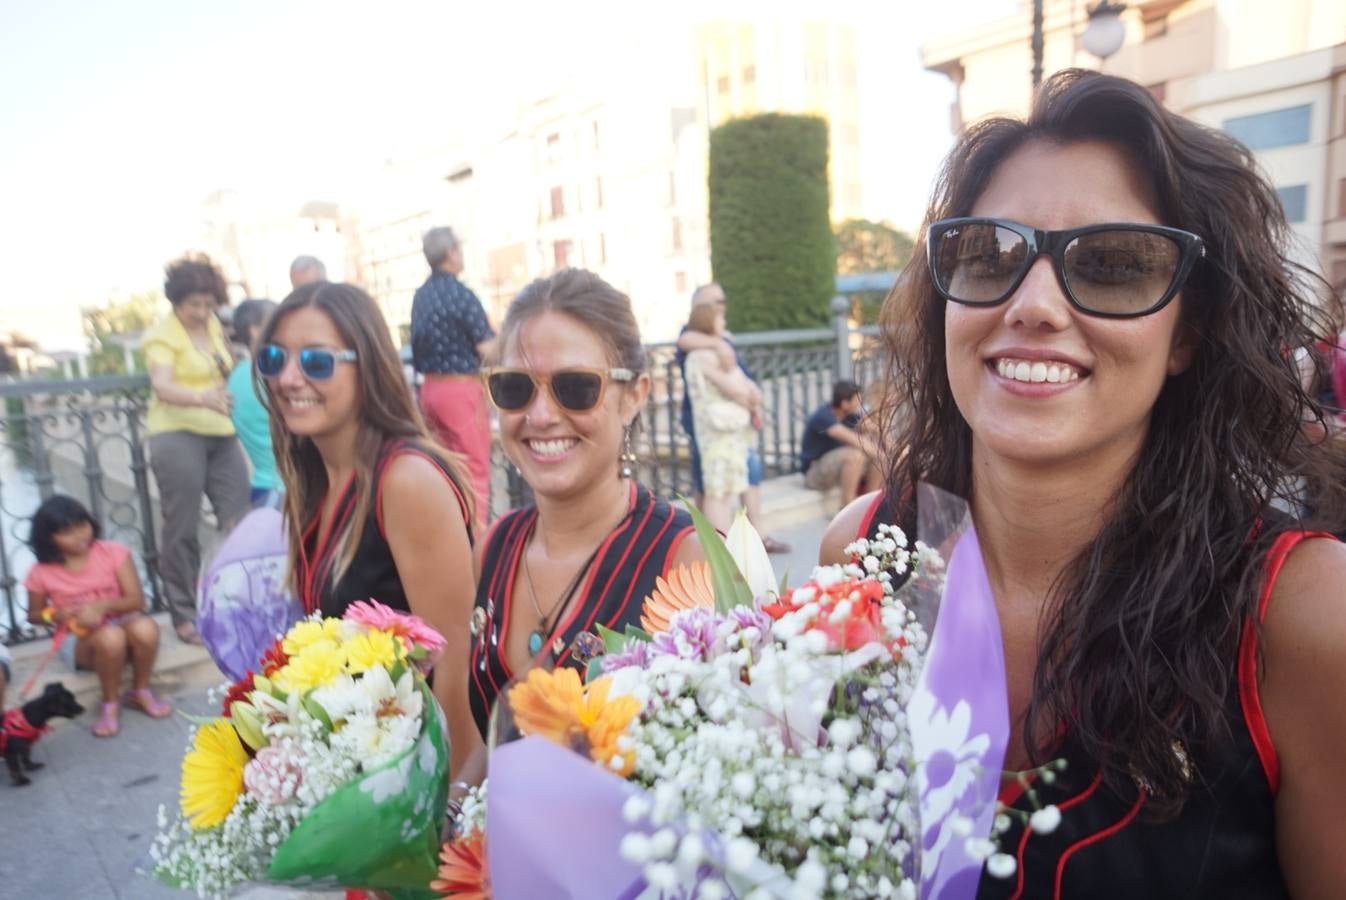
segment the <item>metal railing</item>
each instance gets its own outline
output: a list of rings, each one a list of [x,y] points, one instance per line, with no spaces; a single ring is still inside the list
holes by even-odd
[[[145,423],[149,394],[147,377],[140,375],[69,381],[19,381],[0,384],[0,586],[0,642],[15,643],[42,637],[46,631],[28,625],[22,580],[34,560],[27,544],[30,517],[42,500],[56,493],[69,494],[84,503],[102,525],[104,537],[127,544],[133,550],[151,608],[163,609],[163,594],[158,573],[158,501],[148,470]],[[756,443],[766,478],[797,472],[802,428],[811,411],[829,401],[833,381],[846,377],[866,385],[880,376],[880,354],[874,328],[840,328],[743,334],[736,339],[741,355],[763,392],[763,426]],[[640,479],[660,496],[692,495],[688,437],[680,425],[684,386],[673,343],[648,345],[654,387],[644,413],[638,454]],[[494,441],[491,517],[529,501],[529,489]]]

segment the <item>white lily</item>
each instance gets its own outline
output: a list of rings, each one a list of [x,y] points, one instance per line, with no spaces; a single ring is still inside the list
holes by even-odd
[[[760,598],[777,595],[779,588],[773,567],[760,535],[749,521],[744,511],[740,508],[725,538],[725,545],[744,578],[754,598]]]

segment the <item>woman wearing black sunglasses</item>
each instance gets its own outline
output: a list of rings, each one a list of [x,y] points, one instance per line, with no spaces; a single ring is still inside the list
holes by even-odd
[[[1059,828],[1041,835],[1014,820],[1000,846],[1017,861],[1012,878],[982,878],[979,897],[1149,898],[1335,896],[1346,881],[1346,821],[1338,811],[1346,789],[1346,589],[1346,548],[1324,535],[1342,526],[1346,465],[1340,450],[1303,439],[1301,416],[1323,414],[1303,388],[1288,351],[1334,331],[1339,305],[1316,277],[1287,262],[1288,227],[1273,188],[1257,174],[1251,153],[1227,136],[1167,112],[1144,87],[1076,69],[1044,83],[1028,120],[993,119],[969,129],[951,152],[935,192],[924,246],[884,305],[894,409],[906,409],[907,431],[889,435],[887,492],[858,500],[834,521],[824,542],[823,559],[837,562],[847,541],[885,521],[914,527],[913,486],[924,481],[969,498],[999,612],[1006,657],[1011,735],[1006,768],[1018,769],[1063,756],[1068,770],[1036,793],[1062,813]],[[1283,487],[1313,471],[1337,487],[1310,522],[1274,511],[1304,508]],[[1006,790],[1001,800],[1031,811],[1022,791]]]
[[[422,617],[444,635],[447,643],[433,674],[433,690],[447,716],[456,773],[476,740],[466,694],[467,627],[473,592],[470,525],[472,509],[465,471],[459,459],[431,441],[417,410],[385,322],[371,298],[357,287],[321,281],[300,286],[280,304],[258,337],[254,361],[259,389],[269,410],[273,445],[286,492],[285,506],[294,588],[308,610],[339,618],[351,603],[371,599]]]
[[[499,413],[503,448],[532,490],[536,505],[510,512],[495,523],[478,550],[479,586],[472,617],[471,698],[473,712],[484,739],[493,702],[505,683],[536,660],[578,665],[571,647],[576,637],[601,625],[617,630],[638,622],[643,601],[670,566],[703,558],[687,513],[654,496],[634,480],[634,432],[650,389],[645,353],[627,297],[588,271],[567,269],[527,286],[510,306],[498,338],[502,365],[484,371],[488,395]]]

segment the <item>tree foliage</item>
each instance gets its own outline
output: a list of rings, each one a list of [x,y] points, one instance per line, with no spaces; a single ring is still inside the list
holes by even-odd
[[[836,231],[838,273],[845,275],[902,271],[914,251],[914,241],[909,235],[886,222],[877,222],[865,219],[849,219],[840,224]],[[849,293],[854,317],[859,321],[869,323],[876,322],[887,290],[868,290]]]
[[[165,302],[160,294],[152,291],[133,295],[124,300],[109,301],[103,306],[81,308],[83,330],[89,345],[89,375],[120,374],[126,372],[124,348],[113,337],[134,337],[146,330],[164,314]],[[137,347],[132,354],[135,371],[142,372],[146,369],[142,352]]]
[[[728,296],[728,325],[737,332],[825,326],[830,319],[829,302],[835,288],[836,250],[829,217],[827,124],[822,118],[771,113],[727,122],[711,132],[709,163],[709,209],[712,271]]]
[[[858,274],[872,272],[900,271],[909,260],[914,248],[914,242],[911,236],[895,228],[889,222],[877,222],[865,219],[848,219],[839,225],[836,232],[837,248],[837,271],[841,274]]]

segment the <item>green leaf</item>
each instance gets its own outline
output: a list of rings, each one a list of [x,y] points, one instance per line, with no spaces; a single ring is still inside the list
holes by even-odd
[[[628,623],[625,630],[625,634],[629,639],[636,640],[648,643],[652,641],[652,635],[634,624]]]
[[[711,573],[717,611],[726,612],[738,607],[751,606],[754,598],[741,572],[724,544],[723,539],[702,513],[687,498],[679,496],[691,516],[706,560]]]
[[[596,632],[603,642],[605,654],[613,654],[618,653],[625,649],[631,638],[627,635],[620,634],[598,623]]]
[[[602,661],[603,657],[597,657],[589,661],[586,670],[584,680],[587,685],[605,674],[602,668]]]
[[[303,698],[302,704],[306,711],[323,725],[325,732],[329,732],[333,729],[333,724],[326,710],[317,701],[313,699],[311,693]]]

